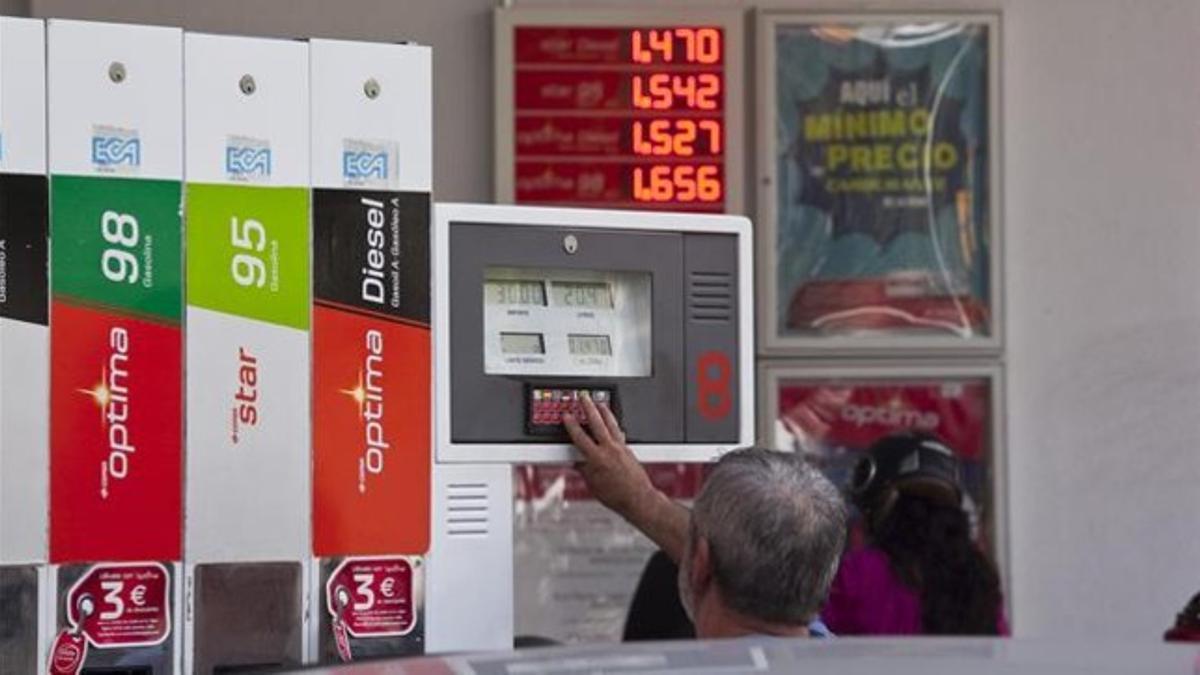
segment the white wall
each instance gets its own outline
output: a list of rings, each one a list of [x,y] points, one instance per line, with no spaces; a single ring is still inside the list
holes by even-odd
[[[1154,638],[1200,585],[1200,262],[1200,89],[1194,81],[1196,45],[1200,37],[1200,4],[1190,0],[1148,2],[1035,0],[1011,4],[1005,18],[1005,113],[1009,393],[1008,400],[1016,617],[1021,634]]]
[[[1200,251],[1200,88],[1194,75],[1200,38],[1200,1],[1183,0],[939,0],[867,3],[826,0],[820,8],[999,8],[1003,10],[1005,211],[1008,283],[1008,419],[1015,624],[1018,635],[1156,639],[1190,594],[1200,589]],[[435,195],[440,199],[489,200],[491,187],[491,4],[485,0],[135,0],[88,4],[67,0],[32,0],[33,14],[176,24],[190,29],[274,35],[412,39],[435,47]],[[686,6],[682,0],[658,0],[657,5]],[[774,6],[814,7],[798,1]]]

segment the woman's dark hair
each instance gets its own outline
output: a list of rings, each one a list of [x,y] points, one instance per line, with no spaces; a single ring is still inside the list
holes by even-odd
[[[971,538],[968,516],[962,508],[949,506],[918,496],[901,494],[884,520],[876,524],[873,533],[874,544],[887,554],[894,572],[903,583],[919,593],[921,600],[923,630],[929,634],[952,635],[998,635],[1001,598],[999,576],[995,568]]]

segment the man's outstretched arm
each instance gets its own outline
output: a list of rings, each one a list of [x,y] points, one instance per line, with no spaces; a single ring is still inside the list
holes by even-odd
[[[563,423],[572,441],[584,458],[577,466],[594,497],[633,525],[651,539],[676,563],[680,562],[689,534],[690,512],[653,486],[646,472],[625,443],[625,435],[608,406],[598,406],[585,395],[582,402],[588,424],[587,431],[569,414],[563,415]]]

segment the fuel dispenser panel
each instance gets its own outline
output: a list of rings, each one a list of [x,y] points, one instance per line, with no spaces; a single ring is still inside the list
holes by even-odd
[[[442,333],[437,371],[450,374],[439,381],[439,461],[569,461],[572,457],[561,419],[562,412],[578,412],[582,392],[612,408],[639,458],[671,461],[705,459],[752,440],[750,300],[749,222],[739,217],[498,206],[438,205],[436,220],[437,323]]]

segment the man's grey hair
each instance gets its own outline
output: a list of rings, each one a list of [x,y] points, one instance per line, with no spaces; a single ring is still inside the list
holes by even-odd
[[[811,621],[823,606],[839,564],[846,534],[846,509],[839,492],[820,472],[796,453],[779,452],[756,447],[730,452],[715,465],[692,509],[692,537],[700,536],[708,541],[714,578],[727,606],[740,613],[766,622],[799,625]]]

